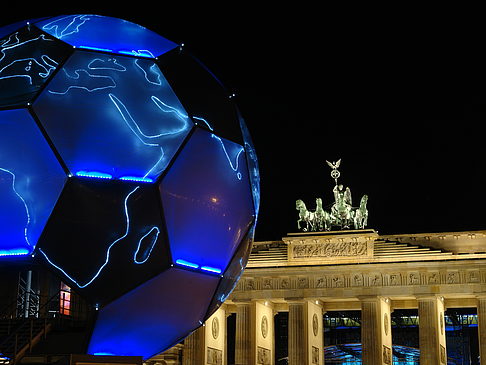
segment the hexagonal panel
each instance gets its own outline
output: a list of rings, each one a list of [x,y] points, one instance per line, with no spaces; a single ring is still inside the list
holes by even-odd
[[[63,43],[41,32],[34,27],[30,27],[26,26],[0,39],[0,106],[26,106],[32,99],[44,84],[51,76],[59,65],[72,51],[70,47]]]
[[[162,180],[160,189],[173,260],[194,264],[201,268],[212,268],[223,272],[230,260],[253,219],[254,211],[244,150],[242,146],[223,139],[207,131],[197,128]]]
[[[204,316],[218,281],[217,277],[174,268],[166,271],[101,309],[88,348],[88,353],[98,355],[141,356],[145,359],[149,358],[180,342],[184,336],[199,327],[205,320]]]
[[[118,297],[156,275],[169,266],[170,258],[166,241],[165,229],[161,216],[161,210],[157,186],[150,184],[139,184],[101,179],[79,178],[70,178],[67,184],[38,245],[36,256],[45,262],[72,287],[93,303],[102,305]]]
[[[77,51],[66,63],[44,90],[32,106],[60,154],[73,175],[99,173],[106,174],[116,179],[132,177],[154,181],[164,170],[193,126],[185,111],[158,68],[151,60],[89,52]]]
[[[23,109],[0,111],[0,250],[0,256],[6,256],[18,254],[30,254],[33,250],[56,203],[65,183],[66,175],[52,151],[28,111]]]
[[[178,96],[182,104],[194,120],[196,124],[211,131],[219,136],[242,145],[244,144],[241,130],[239,126],[236,109],[233,102],[230,98],[230,94],[216,77],[206,69],[204,65],[195,58],[183,51],[176,49],[158,58],[157,62],[163,73]]]
[[[126,54],[149,57],[156,57],[176,47],[176,44],[140,25],[121,19],[104,16],[88,14],[78,14],[76,15],[65,15],[47,19],[36,23],[42,30],[61,40],[78,48],[83,48],[101,50],[109,52]]]

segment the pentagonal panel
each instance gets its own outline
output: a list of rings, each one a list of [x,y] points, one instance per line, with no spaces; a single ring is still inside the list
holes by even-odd
[[[60,16],[41,21],[35,24],[44,31],[61,40],[78,48],[85,48],[149,57],[156,57],[176,47],[176,44],[141,26],[124,20],[105,16],[86,14],[79,15],[68,15]]]
[[[104,174],[116,179],[133,178],[154,181],[166,167],[193,125],[172,90],[156,65],[150,60],[88,52],[77,51],[56,75],[44,90],[34,104],[34,109],[57,149],[73,175]]]
[[[202,129],[197,128],[163,179],[160,187],[169,240],[173,259],[175,263],[181,262],[196,265],[199,269],[212,268],[219,272],[224,271],[253,218],[254,213],[244,149],[240,145],[230,142]]]
[[[67,184],[38,245],[37,257],[47,263],[54,271],[62,276],[63,280],[93,303],[102,305],[116,298],[157,274],[167,267],[170,259],[166,243],[166,232],[161,217],[160,204],[157,187],[150,184],[139,184],[101,179],[79,178],[70,178]]]
[[[142,356],[145,360],[173,346],[202,324],[205,320],[204,316],[218,281],[217,277],[174,268],[167,271],[147,282],[100,310],[88,348],[88,353],[98,355],[137,356]]]
[[[56,203],[65,183],[66,175],[39,129],[27,110],[6,110],[0,112],[0,252],[0,256],[20,254],[28,254],[32,252]]]
[[[243,140],[237,117],[235,106],[231,99],[229,94],[218,80],[196,59],[183,51],[174,50],[159,58],[157,61],[163,73],[177,94],[181,102],[194,120],[196,124],[211,131],[224,138],[243,145]]]
[[[27,26],[8,35],[0,40],[0,106],[7,106],[26,105],[36,94],[53,73],[58,66],[71,53],[71,48],[65,44],[47,35],[42,33],[34,27]]]

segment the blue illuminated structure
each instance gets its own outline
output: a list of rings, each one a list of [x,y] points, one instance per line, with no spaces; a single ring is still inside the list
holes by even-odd
[[[224,302],[235,286],[247,263],[258,213],[260,193],[258,163],[249,132],[234,101],[219,80],[198,60],[177,44],[137,24],[111,17],[81,14],[60,16],[17,23],[0,29],[0,212],[0,260],[5,263],[22,258],[44,265],[99,310],[86,352],[92,354],[132,355],[148,358],[174,345],[198,327]]]

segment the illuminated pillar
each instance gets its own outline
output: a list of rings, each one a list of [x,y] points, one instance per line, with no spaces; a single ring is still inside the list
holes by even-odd
[[[204,364],[219,364],[223,365],[226,364],[226,314],[225,305],[222,305],[214,314],[209,317],[205,324],[204,345],[204,352],[205,360]]]
[[[480,359],[486,359],[486,296],[479,296],[477,306],[478,328],[479,348]],[[486,364],[486,360],[482,360],[480,364]]]
[[[200,327],[190,335],[184,340],[183,359],[182,365],[204,365],[204,341],[205,331],[204,327]]]
[[[417,297],[418,303],[419,327],[420,365],[438,365],[447,364],[446,340],[445,333],[444,312],[445,310],[443,298],[435,295]]]
[[[322,306],[314,301],[304,300],[302,301],[288,301],[289,308],[288,333],[288,347],[289,365],[324,365],[323,348],[323,317]]]
[[[251,365],[255,364],[251,362],[252,354],[251,321],[252,313],[252,307],[250,303],[237,303],[236,320],[235,352],[235,365]]]
[[[188,337],[184,340],[183,361],[183,365],[192,365],[219,364],[224,365],[226,362],[226,353],[225,349],[226,337],[226,315],[225,306],[223,305],[214,313],[209,317],[205,323]]]
[[[274,313],[272,303],[265,301],[253,301],[250,303],[237,303],[236,324],[235,365],[274,365]]]
[[[392,341],[390,315],[390,301],[388,298],[376,297],[362,297],[361,300],[361,331],[362,353],[363,364],[378,365],[392,365]]]

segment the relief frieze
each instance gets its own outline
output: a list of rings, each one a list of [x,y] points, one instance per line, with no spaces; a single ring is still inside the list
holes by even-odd
[[[352,272],[338,273],[330,271],[326,274],[324,273],[304,275],[286,276],[279,277],[274,274],[272,278],[268,277],[243,277],[234,291],[277,290],[316,289],[358,287],[369,288],[374,287],[397,286],[451,285],[464,284],[486,283],[486,271],[465,269],[465,270],[417,271],[408,271],[384,273],[373,271]]]
[[[368,246],[366,242],[326,242],[324,243],[298,244],[292,246],[291,255],[292,258],[320,258],[343,257],[347,257],[368,256]]]

